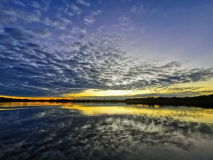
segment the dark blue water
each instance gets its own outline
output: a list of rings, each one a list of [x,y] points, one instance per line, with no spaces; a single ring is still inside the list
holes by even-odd
[[[213,160],[213,110],[209,109],[166,106],[168,107],[154,106],[129,106],[121,104],[110,105],[96,104],[81,105],[65,104],[51,105],[43,104],[16,104],[0,104],[0,159],[4,160],[11,159],[15,160],[36,159],[60,159],[65,160],[94,159],[103,160],[108,159],[119,160],[152,160],[156,159],[161,160],[177,160],[181,159],[194,160]]]

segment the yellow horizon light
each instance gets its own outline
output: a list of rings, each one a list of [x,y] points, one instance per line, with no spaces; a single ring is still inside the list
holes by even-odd
[[[141,90],[106,90],[92,89],[88,89],[86,90],[85,90],[79,93],[73,93],[65,94],[62,96],[67,97],[107,97],[112,96],[116,97],[129,96],[133,96],[139,94],[144,94],[149,93],[149,91]]]
[[[143,97],[142,95],[149,94],[167,94],[165,95],[173,94],[177,94],[177,96],[181,95],[183,92],[183,97],[188,95],[184,95],[185,92],[191,93],[191,96],[195,96],[209,94],[213,94],[213,78],[207,81],[202,81],[190,83],[181,83],[175,84],[165,87],[159,88],[161,87],[150,87],[145,89],[121,90],[110,90],[92,89],[88,89],[81,91],[83,92],[75,93],[68,93],[64,94],[59,97],[28,97],[10,96],[0,95],[0,97],[8,98],[21,99],[43,100],[58,99],[68,99],[68,100],[76,98],[86,98],[105,97],[120,97],[131,96],[140,95]],[[178,89],[182,89],[183,90],[178,90]]]

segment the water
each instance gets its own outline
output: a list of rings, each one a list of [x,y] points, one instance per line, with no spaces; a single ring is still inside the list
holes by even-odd
[[[0,159],[6,160],[7,159],[19,160],[30,159],[54,159],[77,160],[81,159],[102,160],[112,159],[117,160],[155,160],[153,159],[162,160],[177,160],[181,159],[194,160],[213,160],[213,109],[205,109],[197,107],[190,107],[182,106],[178,107],[170,106],[158,106],[114,104],[78,104],[40,103],[0,103]]]

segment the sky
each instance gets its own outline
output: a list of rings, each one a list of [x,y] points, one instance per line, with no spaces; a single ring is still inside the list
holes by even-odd
[[[0,0],[0,95],[5,96],[28,97],[63,97],[79,99],[97,99],[120,99],[132,97],[161,96],[193,96],[213,93],[213,0],[39,0],[35,1],[31,0]]]

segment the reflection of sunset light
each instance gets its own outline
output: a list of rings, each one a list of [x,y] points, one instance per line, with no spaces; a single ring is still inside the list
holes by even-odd
[[[63,105],[62,108],[79,110],[82,114],[89,115],[112,115],[112,114],[116,115],[120,114],[129,115],[146,115],[150,117],[169,117],[182,121],[196,122],[209,123],[213,123],[213,119],[212,112],[213,114],[213,109],[207,109],[195,108],[189,107],[191,108],[183,107],[178,107],[175,109],[166,108],[162,108],[161,109],[159,105],[154,105],[154,108],[147,107],[147,105],[143,106],[142,104],[140,108],[137,104],[137,107],[133,106],[94,106],[96,107],[91,106],[71,104],[72,105],[67,104],[69,105]]]
[[[115,105],[109,106],[111,105],[95,104],[80,104],[68,103],[64,103],[36,102],[8,102],[6,103],[0,103],[0,110],[26,109],[28,108],[26,107],[39,106],[50,106],[48,107],[55,106],[61,107],[64,109],[77,110],[81,112],[82,114],[87,115],[133,115],[140,116],[138,115],[153,117],[162,117],[160,118],[166,117],[170,117],[170,118],[182,121],[196,122],[203,123],[212,123],[213,125],[213,109],[206,109],[189,107],[174,107],[170,108],[160,107],[159,105],[155,105],[152,107],[145,105],[140,104],[136,105],[129,105],[125,106],[121,105]],[[94,106],[97,105],[99,106]],[[18,108],[13,108],[16,107]]]
[[[157,105],[154,105],[154,108],[159,108],[161,106]]]

